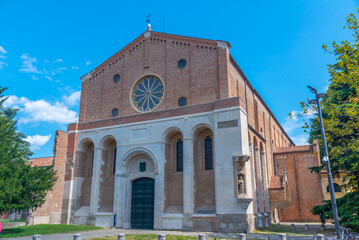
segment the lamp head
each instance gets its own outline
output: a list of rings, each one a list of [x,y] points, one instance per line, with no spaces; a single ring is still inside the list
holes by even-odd
[[[322,98],[328,95],[324,93],[320,93],[316,95],[319,97],[317,98]]]
[[[311,90],[312,93],[317,94],[317,90],[314,88],[310,86],[306,86]]]
[[[307,103],[312,104],[317,104],[317,100],[311,100]]]

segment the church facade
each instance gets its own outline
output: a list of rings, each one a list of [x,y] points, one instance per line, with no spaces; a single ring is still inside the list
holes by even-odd
[[[146,32],[82,78],[82,84],[79,122],[68,125],[68,132],[57,131],[54,150],[54,165],[58,171],[59,179],[50,195],[54,203],[49,200],[45,205],[48,214],[33,213],[34,224],[46,222],[90,225],[124,228],[169,229],[233,232],[249,232],[258,227],[267,226],[282,219],[300,221],[317,220],[309,211],[310,207],[321,203],[322,195],[319,176],[304,168],[301,162],[294,165],[291,156],[311,165],[319,164],[318,146],[296,147],[258,93],[253,87],[229,52],[231,46],[228,42],[210,40],[153,32],[148,28]],[[297,171],[293,170],[296,165],[305,176],[302,180],[311,183],[308,188],[299,189]],[[304,214],[290,213],[292,204],[299,207],[296,211]],[[311,197],[298,197],[307,194]]]

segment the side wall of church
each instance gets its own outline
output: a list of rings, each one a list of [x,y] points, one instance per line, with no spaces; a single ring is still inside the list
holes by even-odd
[[[300,150],[300,148],[309,146],[301,146],[289,148],[282,148],[280,152],[274,153],[276,173],[279,175],[283,175],[283,173],[286,169],[288,179],[291,196],[291,202],[283,208],[279,210],[279,219],[284,222],[299,221],[301,222],[306,221],[319,221],[319,217],[312,214],[310,211],[315,205],[320,205],[323,200],[320,175],[314,172],[311,172],[310,167],[319,166],[319,147],[316,142],[311,149]]]
[[[57,171],[56,175],[57,179],[52,190],[46,194],[46,200],[44,204],[39,208],[31,214],[30,224],[47,224],[49,223],[54,224],[58,224],[62,223],[63,216],[62,211],[62,203],[64,188],[64,180],[66,159],[67,149],[67,133],[59,130],[56,131],[53,153],[54,152],[53,169]]]

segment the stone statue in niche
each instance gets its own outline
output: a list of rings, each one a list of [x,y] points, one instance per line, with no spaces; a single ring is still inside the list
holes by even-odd
[[[246,189],[246,185],[245,176],[246,170],[245,163],[250,159],[250,155],[232,155],[233,161],[233,168],[234,190],[234,194],[235,198],[240,199],[245,199],[247,198]]]
[[[241,198],[245,198],[246,196],[245,181],[244,176],[243,174],[239,174],[238,177],[238,197]]]

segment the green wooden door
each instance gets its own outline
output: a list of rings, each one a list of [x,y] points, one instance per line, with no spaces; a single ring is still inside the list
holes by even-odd
[[[131,228],[142,229],[153,229],[154,213],[154,179],[148,178],[141,178],[132,182],[132,189],[131,212]]]

